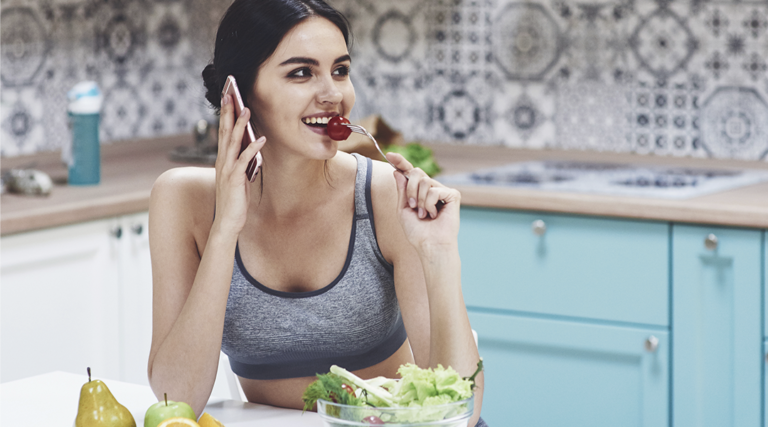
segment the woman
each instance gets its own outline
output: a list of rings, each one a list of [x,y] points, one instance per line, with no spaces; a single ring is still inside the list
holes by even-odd
[[[302,408],[301,394],[317,372],[326,372],[331,364],[342,366],[363,377],[394,376],[403,363],[452,366],[463,376],[472,375],[479,359],[462,297],[457,239],[459,223],[459,193],[436,182],[397,154],[388,154],[398,171],[386,164],[337,151],[337,143],[329,138],[323,121],[337,115],[349,116],[356,97],[349,77],[349,25],[339,13],[320,0],[236,0],[219,26],[213,63],[203,71],[209,101],[220,110],[219,147],[215,169],[179,168],[164,173],[153,186],[150,205],[150,240],[154,279],[153,337],[147,372],[155,394],[189,403],[198,414],[203,410],[214,384],[221,349],[227,354],[249,401],[291,408]],[[235,76],[247,108],[235,118],[232,98],[219,95],[228,75]],[[264,158],[259,177],[251,184],[244,173],[249,160],[260,150]],[[242,135],[249,119],[261,137],[240,153]],[[477,391],[473,426],[479,418],[482,396],[482,374]]]

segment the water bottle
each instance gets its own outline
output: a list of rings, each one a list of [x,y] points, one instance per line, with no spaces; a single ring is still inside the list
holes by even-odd
[[[67,94],[68,102],[68,116],[72,137],[70,143],[65,145],[62,150],[62,159],[68,166],[68,184],[73,185],[95,185],[100,183],[100,169],[101,163],[99,133],[100,112],[102,101],[102,95],[97,84],[91,81],[77,83]]]

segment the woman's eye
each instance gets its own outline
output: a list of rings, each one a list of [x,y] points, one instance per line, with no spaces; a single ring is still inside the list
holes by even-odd
[[[338,76],[348,76],[350,71],[350,70],[349,66],[340,66],[334,70],[333,75]]]
[[[311,71],[308,67],[304,67],[293,71],[288,75],[288,77],[293,78],[304,78],[311,77]]]

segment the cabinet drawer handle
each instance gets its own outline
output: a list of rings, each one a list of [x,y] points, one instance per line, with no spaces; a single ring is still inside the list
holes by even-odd
[[[705,243],[704,241],[705,247],[709,250],[714,250],[717,248],[718,244],[718,240],[717,236],[713,234],[709,234],[705,239]]]
[[[137,235],[141,235],[143,232],[143,225],[139,223],[140,224],[136,224],[131,227],[132,232]]]
[[[115,238],[117,239],[121,239],[122,235],[122,227],[117,226],[110,230],[110,235]]]
[[[547,228],[545,222],[542,220],[534,220],[532,224],[532,229],[534,234],[538,236],[541,236],[545,234]]]
[[[658,338],[652,335],[645,340],[644,348],[645,346],[646,351],[650,352],[654,352],[657,350],[659,342]]]

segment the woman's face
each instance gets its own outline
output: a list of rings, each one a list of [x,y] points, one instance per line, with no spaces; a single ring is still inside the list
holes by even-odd
[[[336,115],[348,116],[355,102],[354,89],[349,77],[350,59],[344,37],[338,27],[325,18],[313,17],[301,22],[286,34],[271,57],[264,62],[259,69],[249,104],[253,107],[253,120],[259,133],[267,137],[266,151],[284,147],[306,157],[317,159],[328,159],[336,155],[337,143],[329,138],[324,122]],[[312,123],[313,119],[322,123]]]

